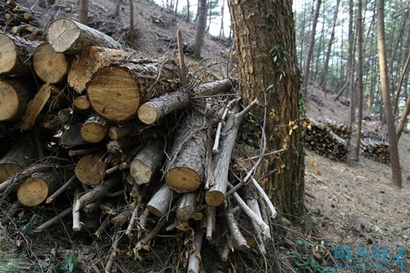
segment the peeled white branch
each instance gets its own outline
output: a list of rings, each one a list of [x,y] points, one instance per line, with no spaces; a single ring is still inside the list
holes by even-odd
[[[271,237],[270,233],[270,229],[268,225],[257,215],[250,209],[239,195],[238,193],[234,192],[233,195],[238,204],[242,209],[248,216],[249,218],[253,219],[258,226],[261,230],[263,234],[267,236],[269,238]]]

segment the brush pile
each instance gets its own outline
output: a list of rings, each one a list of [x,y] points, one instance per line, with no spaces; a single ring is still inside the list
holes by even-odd
[[[198,273],[200,265],[200,249],[204,235],[218,250],[224,261],[233,249],[245,251],[257,246],[264,253],[264,242],[270,237],[269,222],[277,213],[251,170],[257,158],[232,169],[230,161],[243,162],[243,158],[235,158],[234,151],[240,124],[251,110],[259,104],[255,101],[245,108],[241,108],[239,95],[234,91],[237,81],[233,79],[209,80],[202,77],[206,68],[188,69],[184,63],[181,38],[179,41],[179,58],[149,58],[135,51],[123,49],[121,44],[102,32],[69,19],[64,18],[53,21],[47,28],[47,41],[31,41],[15,35],[0,32],[0,177],[1,207],[8,208],[1,224],[7,225],[19,208],[53,205],[59,213],[33,230],[41,233],[64,217],[75,233],[83,229],[92,230],[97,237],[107,233],[113,240],[112,253],[105,265],[106,272],[111,271],[120,236],[125,233],[128,237],[135,257],[140,257],[141,251],[149,250],[151,241],[160,232],[185,233],[193,248],[181,256],[189,270]],[[258,155],[257,149],[251,156]]]

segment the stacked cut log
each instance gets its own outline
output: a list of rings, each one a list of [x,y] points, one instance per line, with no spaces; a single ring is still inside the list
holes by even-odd
[[[385,164],[391,163],[390,162],[390,158],[389,147],[388,143],[381,141],[376,140],[369,138],[365,138],[361,140],[361,154],[367,158],[371,159],[371,160]]]
[[[250,247],[250,234],[257,234],[258,246],[263,253],[264,240],[270,236],[269,219],[275,217],[276,212],[257,180],[246,168],[231,171],[251,182],[232,179],[230,174],[232,153],[241,122],[250,111],[259,104],[256,100],[240,112],[238,95],[233,89],[237,84],[237,80],[229,79],[202,83],[190,75],[195,73],[186,70],[181,52],[178,61],[166,58],[147,58],[136,52],[123,50],[118,42],[98,31],[68,19],[60,19],[51,23],[47,31],[48,42],[35,42],[4,34],[0,37],[0,55],[0,125],[7,131],[17,128],[21,137],[0,160],[0,188],[3,198],[22,206],[45,206],[50,203],[60,207],[60,214],[36,228],[35,232],[41,232],[62,217],[72,216],[73,230],[77,232],[88,215],[99,212],[107,219],[94,231],[97,236],[103,232],[122,227],[135,245],[135,255],[148,248],[151,240],[159,231],[178,232],[195,231],[193,244],[200,248],[202,238],[206,238],[214,245],[222,246],[221,257],[226,260],[231,246],[247,252]],[[190,255],[189,262],[197,273],[198,257]],[[64,194],[72,197],[71,202],[59,203],[59,196]],[[256,194],[246,194],[248,188]],[[265,205],[270,212],[266,218]],[[114,195],[116,203],[110,203]]]
[[[307,118],[304,122],[304,127],[306,128],[305,141],[305,147],[317,153],[318,154],[331,159],[341,161],[346,161],[348,154],[348,136],[350,139],[350,133],[344,125],[338,126],[333,123],[322,123],[315,121],[312,119]],[[342,137],[335,132],[337,132],[343,136]]]
[[[37,15],[34,14],[33,11],[20,5],[16,1],[10,0],[0,0],[0,28],[4,31],[10,32],[17,36],[23,37],[30,40],[39,39],[43,39],[45,32],[41,26],[37,19]]]

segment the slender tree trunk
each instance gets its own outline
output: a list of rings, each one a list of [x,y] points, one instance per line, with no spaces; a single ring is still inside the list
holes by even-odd
[[[321,81],[320,85],[322,90],[325,92],[325,97],[327,93],[327,79],[328,69],[331,51],[335,35],[335,28],[337,20],[338,13],[340,2],[342,0],[337,0],[335,9],[334,14],[332,28],[331,34],[329,39],[324,64]]]
[[[88,18],[89,4],[89,0],[80,0],[79,5],[79,22],[85,25],[89,24],[88,23]]]
[[[404,78],[407,73],[410,63],[410,54],[409,54],[404,65],[402,72],[400,76],[399,82],[398,82],[396,94],[394,102],[394,110],[393,114],[395,115],[398,114],[398,104],[400,96],[400,92],[403,82]]]
[[[190,0],[187,0],[187,13],[186,22],[189,23],[191,22],[190,7]]]
[[[275,0],[245,1],[229,0],[228,4],[234,29],[235,43],[237,50],[240,81],[240,90],[244,103],[248,104],[256,98],[266,107],[255,108],[254,115],[260,120],[261,124],[266,120],[265,132],[267,139],[266,152],[278,150],[284,147],[289,147],[278,159],[266,155],[261,165],[266,176],[256,178],[265,184],[265,189],[275,205],[281,213],[296,221],[305,211],[304,200],[304,160],[300,126],[291,131],[288,125],[298,123],[299,118],[300,88],[300,76],[297,61],[295,39],[295,31],[291,0]],[[267,11],[271,11],[272,17],[267,16]]]
[[[222,0],[221,9],[221,22],[219,35],[220,37],[224,37],[225,36],[224,31],[224,12],[225,4],[225,0]]]
[[[386,60],[385,38],[384,19],[384,0],[378,0],[377,15],[377,34],[379,61],[382,96],[384,106],[384,110],[388,132],[390,154],[392,174],[392,182],[401,189],[402,187],[402,180],[398,149],[398,143],[391,103],[390,96],[389,87],[388,72]]]
[[[199,59],[200,59],[201,55],[201,51],[205,34],[206,24],[207,14],[207,10],[206,5],[207,7],[207,1],[205,0],[199,0],[198,15],[197,27],[195,37],[194,54],[194,58]]]
[[[317,23],[319,15],[320,8],[322,0],[317,0],[316,5],[314,17],[313,16],[312,29],[310,35],[310,40],[309,45],[308,52],[306,56],[306,60],[304,66],[304,74],[303,72],[304,78],[303,87],[302,89],[304,93],[304,96],[307,97],[307,89],[309,81],[309,79],[310,65],[313,53],[316,31]]]
[[[133,0],[129,0],[130,12],[130,28],[129,41],[131,44],[134,40],[134,34],[135,30],[134,23],[134,4]]]
[[[351,129],[355,121],[355,111],[357,103],[354,87],[355,82],[354,77],[355,57],[354,59],[355,54],[354,45],[354,36],[353,27],[354,13],[353,0],[350,0],[349,3],[349,39],[348,37],[349,43],[349,60],[348,58],[349,70],[348,74],[349,82],[350,104],[350,119],[349,126]]]
[[[359,97],[358,100],[358,111],[357,130],[356,139],[355,156],[355,160],[359,160],[360,147],[361,143],[361,136],[363,113],[363,68],[364,64],[363,47],[363,25],[362,8],[362,4],[363,0],[358,0],[358,5],[357,28],[357,37],[358,41],[357,45],[358,59],[358,69],[357,74],[358,80],[357,84]]]

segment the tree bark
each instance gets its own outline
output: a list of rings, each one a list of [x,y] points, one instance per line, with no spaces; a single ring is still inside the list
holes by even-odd
[[[138,185],[145,184],[149,183],[155,173],[162,162],[165,155],[164,152],[164,143],[162,139],[158,139],[143,148],[135,157],[130,164],[130,173],[134,180]]]
[[[117,49],[121,49],[121,45],[111,37],[99,31],[82,24],[69,19],[63,19],[57,19],[50,24],[48,28],[48,41],[56,52],[63,52],[67,54],[77,54],[82,50],[90,46],[97,46]]]
[[[169,187],[179,193],[183,193],[192,192],[199,188],[204,178],[207,141],[209,141],[209,135],[210,125],[206,117],[193,111],[180,124],[170,152],[171,158],[166,167],[165,180]]]
[[[316,4],[315,13],[313,17],[312,27],[310,33],[310,40],[308,50],[305,61],[304,66],[304,70],[303,74],[304,78],[303,87],[304,96],[307,97],[307,90],[309,83],[309,79],[310,65],[313,54],[315,39],[317,23],[319,15],[321,3],[322,3],[322,0],[316,0]]]
[[[389,137],[388,138],[390,150],[390,154],[392,175],[392,181],[397,187],[402,188],[402,179],[400,163],[398,149],[398,143],[396,131],[394,123],[392,104],[390,98],[389,85],[387,65],[386,58],[385,39],[384,18],[384,0],[377,0],[377,33],[380,73],[382,96],[386,121],[387,128]]]
[[[31,75],[31,57],[36,47],[41,43],[36,41],[29,41],[14,35],[9,35],[4,33],[0,33],[0,75],[12,75],[27,76]]]
[[[189,105],[190,100],[189,93],[182,91],[176,91],[153,99],[141,105],[138,110],[138,117],[144,124],[151,125],[159,120],[166,115],[174,111],[185,108]]]
[[[6,180],[10,177],[15,174],[19,171],[32,164],[37,157],[37,150],[34,144],[31,140],[27,135],[23,135],[19,140],[12,145],[10,149],[0,160],[0,184]]]
[[[194,51],[194,55],[193,53],[194,58],[199,59],[201,58],[201,50],[203,45],[203,41],[205,34],[207,15],[207,0],[199,0],[198,5],[199,3],[198,10],[198,18],[196,31],[195,38]]]
[[[79,22],[85,25],[89,24],[88,23],[88,18],[89,4],[89,0],[80,0],[79,3]]]
[[[289,129],[285,126],[292,122],[297,122],[300,117],[299,110],[301,110],[299,93],[300,87],[300,74],[297,65],[294,22],[291,1],[283,0],[273,2],[269,0],[253,2],[246,1],[242,2],[232,0],[228,2],[234,28],[235,42],[237,46],[238,64],[240,78],[239,87],[244,104],[249,104],[257,97],[267,108],[260,107],[254,110],[254,115],[262,122],[266,117],[266,124],[265,133],[268,138],[266,152],[274,151],[282,148],[286,144],[283,139],[288,139],[289,148],[278,157],[266,156],[261,165],[263,172],[270,175],[256,179],[265,184],[265,189],[275,205],[278,209],[278,213],[290,216],[295,221],[305,212],[304,199],[304,160],[300,126],[289,135]],[[268,52],[276,45],[279,50],[274,56]],[[269,9],[272,13],[274,20],[269,20],[266,13]],[[276,55],[276,62],[273,60]],[[266,114],[270,112],[270,117]]]

